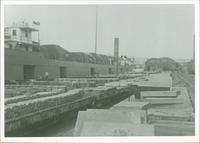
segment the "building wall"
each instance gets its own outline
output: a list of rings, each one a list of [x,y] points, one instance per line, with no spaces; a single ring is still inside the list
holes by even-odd
[[[24,79],[23,74],[23,65],[21,64],[5,64],[5,79],[8,80],[20,80]]]
[[[88,63],[84,63],[65,61],[60,61],[56,60],[46,59],[42,53],[34,52],[29,52],[12,49],[5,49],[5,79],[8,80],[22,80],[24,79],[23,66],[26,65],[31,65],[35,66],[35,77],[40,76],[44,77],[46,71],[47,72],[49,73],[49,78],[59,78],[60,76],[60,67],[66,67],[67,77],[83,77],[90,76],[90,70],[91,68],[95,68],[95,72],[101,74],[109,74],[109,68],[111,68],[112,72],[115,73],[115,66],[111,65],[100,65]],[[118,68],[122,68],[123,73],[127,69],[129,70],[127,71],[132,71],[132,67],[127,67],[121,66]]]
[[[10,36],[9,40],[10,39],[12,40],[21,41],[26,43],[30,43],[31,45],[32,41],[32,33],[31,31],[27,31],[27,38],[26,35],[26,31],[21,29],[17,27],[8,27],[10,28],[5,28],[5,35]],[[13,35],[13,30],[17,31],[16,32],[16,35]]]
[[[34,65],[38,66],[43,65],[42,62],[43,60],[41,59],[44,59],[42,54],[33,52],[28,52],[15,49],[5,49],[5,79],[8,80],[22,80],[24,79],[23,66],[26,65]]]
[[[12,49],[16,48],[17,44],[17,42],[13,41],[8,41],[10,42],[5,42],[5,48],[12,48]]]
[[[27,38],[26,35],[26,31],[25,30],[21,30],[21,36],[20,34],[21,41],[28,43],[30,43],[31,45],[32,41],[32,33],[29,31],[27,31]]]
[[[19,28],[15,27],[10,27],[5,29],[5,34],[11,37],[10,38],[10,39],[19,41],[20,40],[21,30]],[[16,32],[16,35],[13,35],[13,30],[17,31]]]

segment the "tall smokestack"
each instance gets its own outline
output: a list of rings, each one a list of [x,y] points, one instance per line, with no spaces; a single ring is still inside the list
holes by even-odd
[[[97,40],[98,26],[98,4],[96,7],[96,19],[95,32],[95,55],[97,52]]]
[[[116,66],[116,75],[118,75],[119,63],[118,61],[119,57],[119,38],[114,38],[114,55]]]

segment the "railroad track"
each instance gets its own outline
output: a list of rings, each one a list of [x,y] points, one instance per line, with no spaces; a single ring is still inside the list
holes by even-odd
[[[195,100],[194,102],[195,98],[195,90],[194,83],[195,82],[191,81],[192,80],[188,77],[189,76],[181,72],[178,72],[174,73],[177,78],[178,76],[178,80],[179,78],[180,80],[184,85],[187,89],[189,98],[193,109],[193,114],[195,111],[195,102],[194,104]]]

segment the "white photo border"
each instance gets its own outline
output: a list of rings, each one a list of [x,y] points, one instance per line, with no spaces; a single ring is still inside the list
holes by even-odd
[[[149,0],[143,1],[144,0],[138,1],[131,0],[127,1],[102,1],[104,0],[96,1],[80,1],[76,0],[72,1],[60,1],[52,0],[48,1],[32,0],[23,1],[17,0],[13,1],[9,0],[2,0],[1,3],[1,45],[0,54],[1,54],[0,58],[1,58],[0,62],[1,72],[0,76],[1,82],[0,86],[1,98],[0,114],[1,120],[0,124],[1,128],[0,133],[0,142],[56,142],[94,142],[132,142],[169,142],[199,142],[199,113],[200,115],[199,108],[199,60],[200,62],[199,55],[199,0],[175,0],[173,1],[169,0],[161,1],[163,0],[157,1],[159,0],[153,1]],[[4,132],[5,125],[4,124],[4,9],[5,5],[91,5],[98,4],[117,4],[115,5],[122,4],[150,4],[148,5],[155,4],[193,4],[195,7],[195,136],[178,136],[174,137],[170,136],[165,136],[157,137],[159,136],[151,137],[146,136],[140,137],[5,137]]]

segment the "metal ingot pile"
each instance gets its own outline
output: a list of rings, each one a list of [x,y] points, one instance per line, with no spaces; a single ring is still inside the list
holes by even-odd
[[[8,104],[5,107],[5,118],[6,120],[11,119],[29,114],[36,112],[38,112],[53,107],[64,104],[70,103],[70,101],[73,101],[82,97],[83,96],[83,92],[82,89],[76,89],[63,93],[52,96],[47,96],[39,98],[32,99],[30,100],[26,100],[14,103]]]

